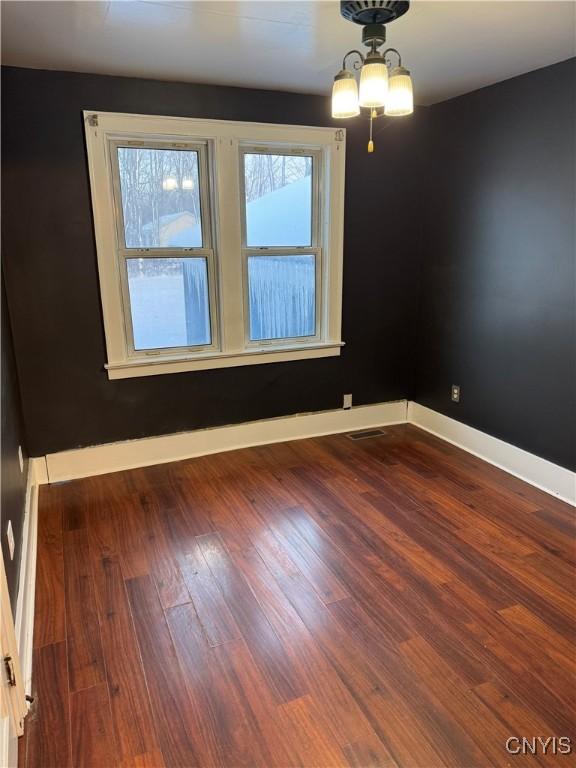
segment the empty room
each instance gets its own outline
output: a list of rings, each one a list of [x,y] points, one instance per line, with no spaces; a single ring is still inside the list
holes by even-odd
[[[576,3],[569,1],[209,0],[1,0],[1,252],[0,768],[516,768],[574,766],[576,738]]]

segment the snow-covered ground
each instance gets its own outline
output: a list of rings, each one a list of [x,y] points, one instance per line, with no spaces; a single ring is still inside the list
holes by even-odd
[[[186,323],[183,281],[181,276],[162,275],[155,277],[136,277],[130,279],[130,292],[135,349],[186,346]]]

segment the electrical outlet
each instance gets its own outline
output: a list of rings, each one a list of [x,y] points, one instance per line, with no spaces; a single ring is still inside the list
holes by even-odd
[[[10,558],[12,560],[14,556],[15,544],[14,536],[12,526],[11,519],[8,522],[6,533],[8,543]]]
[[[22,448],[19,444],[18,449],[18,457],[21,474],[24,470],[24,462],[22,450]]]
[[[343,399],[343,408],[346,409],[351,409],[352,405],[352,394],[344,394]]]
[[[451,400],[456,403],[460,402],[460,386],[458,385],[452,385],[451,390]]]

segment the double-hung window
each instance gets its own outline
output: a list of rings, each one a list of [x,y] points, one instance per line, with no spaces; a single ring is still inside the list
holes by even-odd
[[[336,355],[340,352],[344,154],[343,132],[330,129],[126,115],[85,113],[86,130],[107,353],[106,367],[111,378],[118,378]]]
[[[145,354],[162,354],[217,349],[218,342],[216,316],[214,254],[210,210],[210,194],[206,143],[114,140],[110,143],[120,277],[128,357],[133,359]]]
[[[320,337],[322,260],[321,251],[319,176],[322,166],[321,155],[310,150],[257,147],[241,148],[243,220],[242,234],[245,293],[246,340],[248,345],[256,346],[281,340],[294,342],[317,341]]]

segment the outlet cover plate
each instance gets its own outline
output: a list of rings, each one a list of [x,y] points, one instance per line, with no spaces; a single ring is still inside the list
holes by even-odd
[[[343,399],[343,408],[346,409],[350,409],[352,406],[352,394],[344,394]]]

